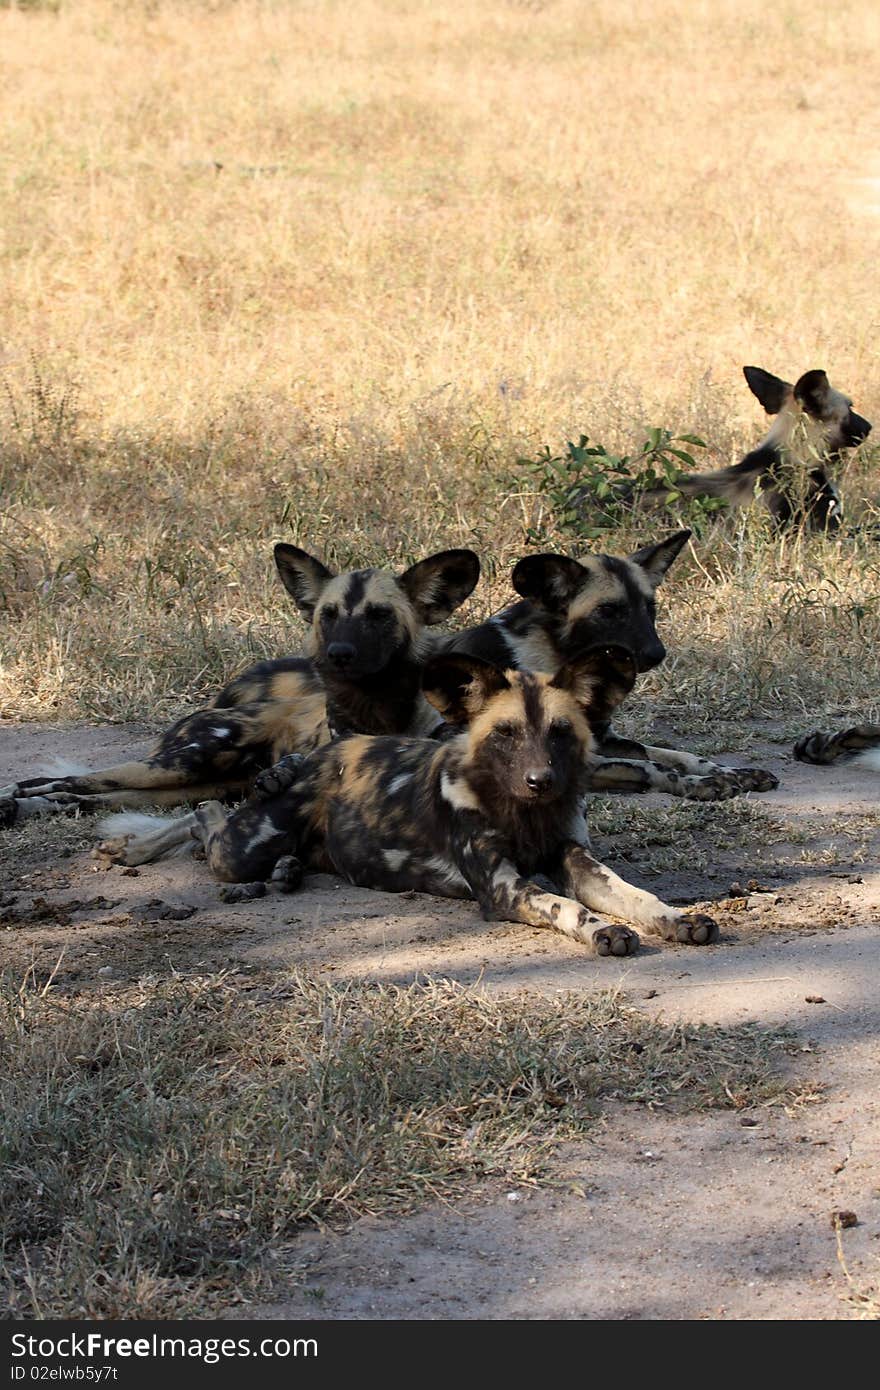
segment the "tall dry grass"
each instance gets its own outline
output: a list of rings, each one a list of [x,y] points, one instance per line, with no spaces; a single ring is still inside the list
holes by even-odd
[[[61,0],[0,7],[0,361],[5,387],[0,455],[0,712],[9,717],[169,715],[251,656],[296,644],[301,632],[271,580],[268,542],[284,534],[343,563],[409,559],[444,544],[472,544],[486,557],[489,580],[472,613],[505,601],[505,567],[524,549],[529,509],[505,483],[517,457],[585,432],[614,448],[632,449],[649,423],[703,434],[715,465],[728,462],[757,438],[763,421],[739,374],[746,361],[789,375],[823,365],[870,419],[880,417],[876,355],[879,222],[868,208],[880,120],[880,11],[868,0],[830,6],[809,0],[769,8],[758,0],[596,0],[309,3],[181,3]],[[686,702],[692,719],[877,708],[880,550],[870,535],[835,543],[769,538],[754,520],[712,529],[669,586],[665,630],[674,656],[648,689],[654,708]],[[878,493],[870,447],[849,479],[853,512]],[[633,546],[664,523],[643,518],[608,546]],[[572,541],[545,524],[549,541],[571,549]]]

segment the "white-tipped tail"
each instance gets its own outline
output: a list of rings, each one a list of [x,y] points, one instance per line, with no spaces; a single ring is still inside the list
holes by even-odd
[[[860,767],[880,772],[880,747],[865,750],[854,757],[853,762]]]
[[[53,757],[39,761],[37,769],[39,774],[52,779],[67,777],[76,777],[90,774],[94,769],[78,763],[59,757]]]
[[[137,865],[162,859],[189,856],[195,847],[191,831],[196,822],[195,813],[174,817],[155,816],[133,811],[123,811],[107,818],[97,827],[103,840],[120,841],[120,857],[127,865]]]

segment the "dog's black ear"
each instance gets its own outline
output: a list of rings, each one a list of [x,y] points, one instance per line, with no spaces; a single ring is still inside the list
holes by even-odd
[[[831,390],[829,379],[822,369],[813,369],[802,375],[793,388],[795,398],[807,414],[816,419],[823,419],[827,412],[829,397]]]
[[[461,654],[450,653],[433,658],[427,662],[422,674],[422,689],[426,698],[443,716],[449,724],[467,724],[483,709],[492,696],[511,687],[505,673],[489,662]]]
[[[636,564],[645,571],[652,585],[656,589],[692,534],[691,530],[686,529],[675,533],[664,540],[642,548],[629,557],[630,562]]]
[[[542,606],[550,612],[558,612],[565,609],[582,586],[589,573],[576,559],[550,553],[523,557],[519,560],[512,571],[511,582],[514,589],[522,597]]]
[[[409,598],[424,625],[434,625],[449,617],[471,594],[480,577],[480,563],[476,553],[466,549],[455,549],[441,552],[415,564],[398,578],[397,582]]]
[[[277,570],[285,588],[307,620],[312,621],[315,607],[322,591],[334,575],[323,563],[303,550],[285,543],[277,543],[274,548],[274,557]]]
[[[790,384],[758,367],[744,366],[743,372],[748,385],[769,416],[777,414],[782,408],[792,389]]]
[[[561,668],[549,683],[553,686],[568,691],[585,710],[604,717],[630,693],[636,681],[637,669],[633,655],[628,649],[615,645],[589,647]]]

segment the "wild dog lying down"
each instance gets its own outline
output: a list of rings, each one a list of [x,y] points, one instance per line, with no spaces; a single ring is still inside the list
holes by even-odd
[[[256,773],[292,751],[309,751],[329,740],[332,730],[415,735],[429,731],[439,718],[421,695],[420,682],[427,627],[445,619],[470,595],[480,576],[479,560],[471,550],[449,550],[429,557],[398,575],[371,568],[335,575],[316,558],[289,544],[275,546],[275,563],[285,587],[310,625],[304,656],[261,661],[229,682],[210,706],[184,717],[163,734],[148,757],[97,771],[72,775],[31,777],[0,791],[0,825],[69,805],[80,807],[170,805],[212,797],[239,797],[248,793]]]
[[[592,946],[598,954],[626,955],[638,949],[639,937],[630,927],[599,923],[591,912],[609,914],[666,939],[701,944],[717,939],[716,923],[702,914],[681,912],[625,882],[591,856],[584,812],[584,785],[593,742],[588,719],[596,684],[630,689],[635,677],[634,663],[624,650],[590,651],[552,675],[503,671],[473,657],[450,655],[430,660],[422,677],[426,696],[449,723],[468,726],[455,738],[445,742],[355,735],[279,765],[261,777],[257,794],[230,815],[214,800],[184,818],[163,822],[124,813],[105,822],[107,832],[129,838],[103,848],[133,864],[179,852],[192,832],[202,841],[210,869],[224,881],[248,881],[272,876],[286,889],[297,886],[304,868],[336,871],[356,885],[390,891],[418,891],[477,900],[484,916],[549,927]]]
[[[734,506],[746,506],[758,495],[778,525],[805,524],[820,530],[838,530],[843,516],[840,493],[830,471],[839,463],[842,452],[860,444],[870,434],[871,424],[853,410],[850,398],[831,386],[825,371],[816,369],[804,373],[793,386],[758,367],[743,367],[746,382],[769,416],[775,417],[766,439],[737,464],[716,472],[684,476],[675,485],[686,496],[721,497]]]
[[[448,649],[472,654],[501,667],[555,672],[587,647],[618,644],[631,651],[639,675],[662,663],[667,652],[656,630],[656,590],[692,533],[683,529],[624,558],[601,554],[585,556],[582,561],[550,553],[521,558],[512,572],[512,586],[523,599],[477,627],[441,639]],[[728,768],[688,753],[641,744],[616,734],[610,723],[623,694],[596,690],[590,718],[597,749],[591,768],[591,788],[624,792],[660,791],[694,799],[719,800],[750,791],[768,791],[779,784],[776,776],[760,769]]]
[[[837,733],[815,731],[803,736],[794,746],[794,756],[799,760],[816,764],[828,764],[843,756],[862,766],[880,771],[880,725],[863,724]]]

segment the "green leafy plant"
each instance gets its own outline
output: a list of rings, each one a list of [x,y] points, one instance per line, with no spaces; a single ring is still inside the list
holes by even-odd
[[[675,435],[667,429],[652,427],[640,449],[631,455],[617,455],[582,433],[577,444],[569,441],[563,454],[553,454],[547,445],[534,459],[521,458],[516,461],[522,472],[505,479],[511,489],[542,497],[552,510],[554,526],[580,538],[591,539],[622,525],[635,505],[648,493],[654,494],[652,504],[681,511],[682,502],[686,503],[690,519],[698,520],[726,505],[719,499],[685,499],[678,485],[681,475],[698,467],[693,454],[683,447],[706,448],[704,441],[691,434]],[[528,540],[542,544],[546,538],[540,527],[527,527]]]

